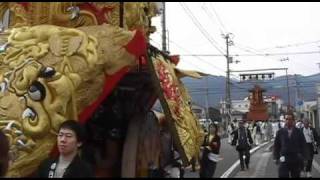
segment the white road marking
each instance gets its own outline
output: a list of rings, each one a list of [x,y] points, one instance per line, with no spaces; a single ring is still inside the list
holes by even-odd
[[[219,177],[222,178],[228,178],[230,175],[235,169],[239,164],[240,166],[240,160],[237,160],[224,174]],[[251,154],[253,153],[266,144],[270,142],[266,142],[264,143],[263,143],[256,147],[250,150],[250,154]]]
[[[320,166],[314,159],[312,163],[312,164],[315,170],[316,169],[320,174]]]

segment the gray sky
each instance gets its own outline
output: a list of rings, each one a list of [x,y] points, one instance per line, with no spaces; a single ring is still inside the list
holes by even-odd
[[[181,56],[181,60],[178,66],[183,69],[197,70],[214,75],[221,75],[225,76],[226,66],[226,58],[221,54],[226,52],[226,44],[224,39],[221,34],[232,33],[234,45],[229,48],[230,54],[239,54],[233,58],[240,61],[238,64],[234,63],[230,64],[231,70],[241,70],[275,68],[288,68],[288,73],[293,74],[312,75],[320,72],[319,67],[317,63],[320,63],[320,2],[310,2],[306,3],[298,2],[229,2],[166,2],[167,28],[169,32],[169,50],[171,54],[189,55],[192,54],[211,54],[219,56],[200,56],[196,57],[192,56]],[[160,16],[153,19],[153,23],[157,28],[157,32],[151,35],[151,43],[161,49],[161,18]],[[267,72],[275,72],[277,76],[284,75],[286,71],[264,71]],[[193,22],[187,13],[189,9],[195,17]],[[230,78],[239,78],[238,74],[234,72]],[[279,61],[286,58],[290,61]],[[280,55],[272,56],[272,54],[282,54]]]

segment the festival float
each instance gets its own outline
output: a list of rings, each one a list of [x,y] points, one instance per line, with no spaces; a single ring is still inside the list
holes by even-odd
[[[0,40],[0,129],[5,132],[10,142],[10,166],[6,177],[32,177],[41,161],[48,157],[57,155],[56,138],[59,125],[66,120],[73,119],[83,124],[87,131],[87,140],[81,151],[81,156],[93,165],[97,177],[150,177],[150,168],[162,169],[172,158],[172,151],[176,150],[180,155],[184,166],[188,166],[192,157],[197,156],[203,137],[203,133],[195,116],[192,112],[190,105],[191,99],[180,78],[187,76],[198,78],[202,76],[197,72],[181,70],[176,67],[179,61],[178,56],[173,56],[161,51],[149,43],[149,35],[157,30],[151,24],[151,19],[160,13],[156,2],[50,2],[1,2],[0,7],[1,32]],[[158,98],[161,103],[165,116],[161,118],[151,109]],[[168,131],[171,138],[163,138],[164,131]]]

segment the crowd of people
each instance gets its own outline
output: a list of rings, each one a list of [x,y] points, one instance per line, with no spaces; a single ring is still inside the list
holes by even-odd
[[[278,126],[279,123],[275,123],[258,121],[256,122],[244,122],[244,124],[243,125],[249,130],[253,141],[253,145],[256,146],[257,146],[264,142],[269,141],[273,138],[274,138],[277,131],[279,129]],[[228,142],[229,144],[232,142],[233,136],[233,132],[238,126],[238,122],[239,121],[235,120],[233,122],[229,124],[228,129]]]
[[[278,177],[300,177],[303,172],[306,177],[312,177],[312,163],[315,154],[318,154],[318,147],[320,144],[320,140],[317,132],[308,119],[300,120],[296,122],[293,113],[288,113],[285,117],[285,123],[278,122],[273,124],[266,122],[260,122],[248,123],[241,120],[233,122],[228,128],[228,142],[233,146],[238,153],[240,162],[241,171],[250,168],[250,149],[254,146],[261,144],[264,141],[268,141],[274,138],[273,153],[273,157],[276,165],[278,165]],[[68,120],[61,124],[57,138],[57,145],[59,153],[58,157],[53,159],[49,158],[41,163],[37,172],[37,177],[51,178],[74,177],[94,177],[94,172],[91,166],[80,158],[78,154],[86,136],[82,126],[76,121],[72,120]],[[199,156],[193,158],[194,162],[199,161],[200,169],[199,174],[200,178],[209,178],[213,177],[218,163],[221,159],[220,155],[221,139],[219,132],[219,126],[216,122],[210,125],[201,148],[201,152]],[[3,177],[6,173],[10,162],[9,153],[9,143],[4,133],[0,130],[0,176]],[[177,164],[177,177],[183,177],[184,171],[179,154],[175,151],[175,157]]]
[[[249,168],[250,160],[250,154],[249,152],[252,146],[256,146],[264,142],[269,141],[274,137],[273,156],[276,165],[278,165],[278,177],[313,177],[311,172],[313,159],[315,154],[318,154],[318,149],[320,141],[317,131],[310,122],[309,119],[299,120],[295,123],[295,118],[293,112],[288,112],[285,117],[285,121],[280,121],[272,123],[270,122],[251,122],[235,121],[229,125],[227,132],[228,132],[228,143],[236,147],[234,148],[239,152],[240,167],[242,171]]]

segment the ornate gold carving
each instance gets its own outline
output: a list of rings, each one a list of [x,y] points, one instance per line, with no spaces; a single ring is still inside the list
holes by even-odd
[[[172,119],[177,132],[177,134],[185,155],[188,161],[193,157],[198,155],[202,141],[203,143],[204,134],[201,130],[199,123],[196,117],[192,112],[191,106],[187,103],[191,102],[191,97],[189,96],[187,91],[184,87],[182,82],[180,81],[175,73],[175,65],[169,61],[165,59],[162,55],[158,54],[156,57],[152,56],[152,61],[158,81],[159,81],[164,97],[164,101],[161,102],[162,104],[167,103],[170,113],[171,114],[165,114]]]
[[[8,31],[0,34],[1,51],[0,52],[0,129],[4,130],[10,141],[10,152],[13,158],[7,177],[23,177],[34,171],[42,160],[47,157],[55,142],[58,128],[61,123],[67,119],[77,119],[78,114],[99,97],[102,91],[106,76],[113,74],[126,66],[136,66],[135,56],[127,52],[124,46],[130,42],[134,36],[136,31],[127,31],[141,29],[147,36],[156,30],[151,25],[151,18],[156,15],[157,9],[154,2],[123,2],[124,8],[123,21],[125,26],[120,29],[120,2],[92,2],[88,3],[80,2],[27,2],[23,3],[9,2],[1,2],[0,7],[0,20],[6,10],[10,9],[10,22]],[[188,159],[197,153],[198,126],[189,108],[184,101],[180,101],[182,106],[175,106],[175,111],[179,112],[174,115],[176,126]],[[170,77],[177,85],[174,89],[180,99],[185,97],[184,91],[178,92],[182,82],[177,81],[173,69]]]
[[[99,22],[102,23],[107,23],[116,26],[120,26],[120,2],[93,2],[89,3],[81,2],[27,2],[23,5],[23,3],[9,2],[2,2],[0,5],[0,18],[3,17],[4,12],[9,8],[11,12],[10,23],[10,27],[34,26],[35,25],[47,24],[68,27],[75,27],[73,28],[84,26],[99,25],[98,19],[106,19],[106,22]],[[155,27],[151,27],[151,18],[157,15],[158,10],[154,2],[123,2],[124,9],[123,14],[124,29],[130,30],[137,29],[143,29],[147,36],[151,33],[155,31]],[[85,7],[94,7],[97,12],[93,12],[87,9],[80,9],[79,12],[71,12],[70,7]],[[74,18],[72,13],[79,14]]]
[[[18,177],[25,176],[34,171],[37,166],[49,153],[55,142],[55,135],[60,124],[67,119],[76,119],[80,112],[100,96],[106,75],[111,75],[126,66],[135,66],[135,57],[127,52],[124,47],[136,34],[107,24],[99,26],[82,27],[78,29],[65,28],[51,25],[44,25],[16,28],[11,30],[8,37],[0,37],[8,40],[9,45],[5,52],[0,53],[0,129],[4,129],[10,140],[11,147],[10,151],[14,158],[8,174],[9,177]]]

